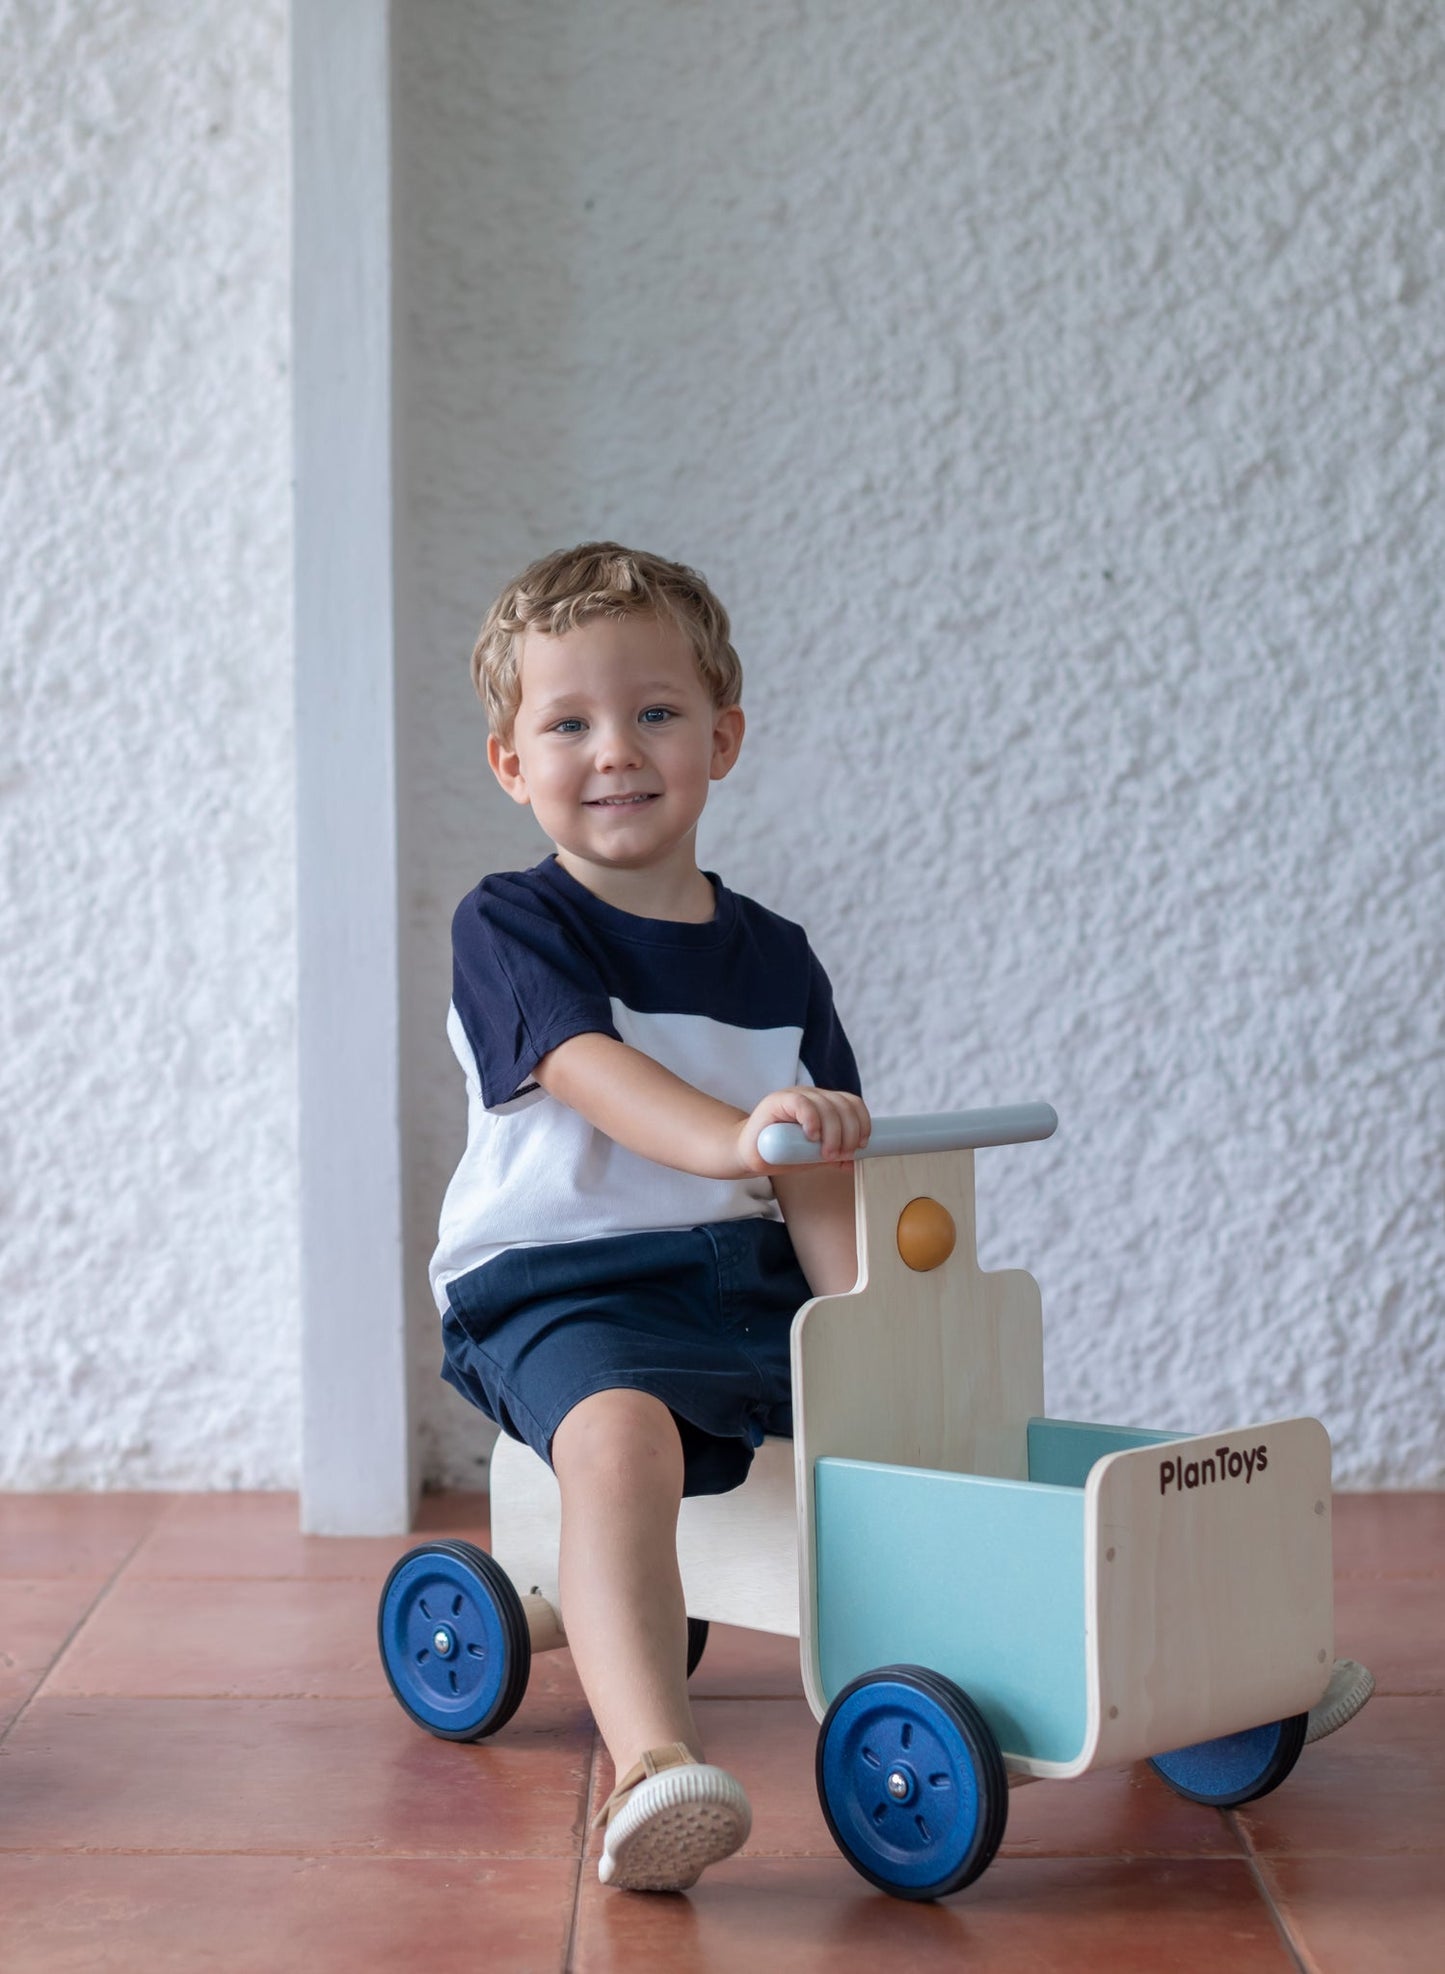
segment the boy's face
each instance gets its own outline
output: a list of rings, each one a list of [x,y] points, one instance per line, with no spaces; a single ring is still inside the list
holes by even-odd
[[[520,661],[521,698],[510,746],[490,735],[487,758],[512,799],[531,806],[541,827],[559,848],[595,866],[641,870],[671,861],[680,848],[692,857],[695,827],[705,805],[710,782],[725,776],[738,756],[744,724],[741,708],[715,708],[685,634],[667,619],[631,615],[623,619],[597,618],[557,638],[531,630],[524,635]]]

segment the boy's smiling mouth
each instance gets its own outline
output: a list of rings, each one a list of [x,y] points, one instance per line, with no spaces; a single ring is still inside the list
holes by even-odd
[[[637,794],[625,796],[616,796],[590,799],[584,806],[605,807],[633,807],[642,805],[658,798],[656,794]]]

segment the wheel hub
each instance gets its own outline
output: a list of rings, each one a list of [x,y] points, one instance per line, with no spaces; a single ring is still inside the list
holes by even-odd
[[[439,1626],[433,1634],[432,1643],[434,1650],[440,1658],[449,1658],[456,1648],[456,1638],[447,1626]]]
[[[891,1769],[887,1776],[885,1785],[890,1798],[901,1805],[911,1800],[916,1791],[916,1780],[911,1771],[902,1763]]]

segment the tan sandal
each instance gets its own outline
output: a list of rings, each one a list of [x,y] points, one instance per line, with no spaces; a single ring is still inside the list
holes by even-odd
[[[751,1831],[751,1809],[741,1785],[727,1771],[698,1761],[686,1744],[674,1743],[650,1750],[622,1777],[592,1822],[607,1831],[598,1868],[599,1880],[620,1889],[681,1892],[695,1884],[705,1868],[740,1849]]]

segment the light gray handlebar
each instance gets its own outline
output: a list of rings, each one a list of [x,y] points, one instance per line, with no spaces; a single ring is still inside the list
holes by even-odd
[[[856,1156],[863,1158],[954,1149],[972,1149],[1044,1140],[1057,1129],[1057,1114],[1049,1104],[1032,1103],[969,1111],[874,1117],[868,1143]],[[776,1166],[819,1163],[819,1148],[796,1123],[780,1122],[765,1126],[758,1136],[758,1151],[768,1164]]]

